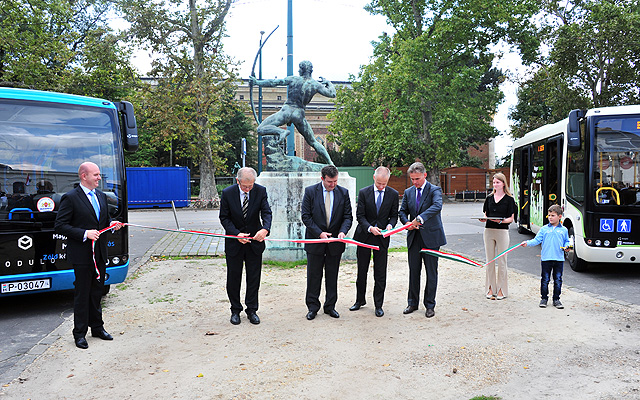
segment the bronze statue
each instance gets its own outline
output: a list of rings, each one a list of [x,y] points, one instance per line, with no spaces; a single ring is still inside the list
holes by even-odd
[[[336,90],[333,83],[321,77],[316,81],[311,78],[313,67],[310,61],[302,61],[299,65],[299,76],[290,76],[280,79],[271,79],[259,80],[252,76],[250,78],[252,84],[264,87],[287,86],[287,100],[279,111],[265,119],[257,128],[257,134],[265,136],[275,136],[270,140],[265,139],[265,154],[269,165],[269,155],[278,152],[282,151],[279,146],[286,138],[288,131],[279,126],[293,124],[312,148],[330,164],[333,163],[326,149],[315,137],[312,129],[305,117],[305,108],[316,93],[332,98],[336,97]]]

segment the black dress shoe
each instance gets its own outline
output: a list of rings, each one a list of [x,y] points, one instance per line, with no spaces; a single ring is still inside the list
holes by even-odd
[[[97,337],[103,340],[113,340],[113,337],[107,332],[102,327],[101,329],[93,330],[92,331],[92,337]]]
[[[418,307],[413,305],[409,305],[404,309],[403,314],[409,314],[417,310],[418,308]]]
[[[367,303],[363,303],[356,301],[349,309],[350,311],[354,311],[358,310]]]
[[[382,317],[384,314],[384,312],[382,308],[377,308],[376,307],[375,312],[376,317]]]
[[[256,313],[254,312],[250,312],[252,313],[247,313],[247,316],[250,322],[251,323],[255,325],[260,324],[260,320]]]
[[[316,317],[317,313],[316,311],[309,311],[306,316],[307,321],[308,320],[312,320]]]
[[[432,318],[435,314],[434,309],[430,308],[428,308],[425,313],[425,316],[428,318]]]
[[[338,312],[334,309],[330,309],[332,310],[325,310],[324,313],[327,314],[333,318],[339,318],[340,316]]]
[[[241,322],[239,313],[232,313],[231,315],[230,322],[234,325],[239,325]]]
[[[75,339],[75,346],[81,349],[88,349],[88,344],[85,338],[84,337],[80,337]]]

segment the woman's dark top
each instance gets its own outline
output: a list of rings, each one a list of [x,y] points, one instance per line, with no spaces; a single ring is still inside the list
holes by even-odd
[[[488,219],[495,218],[508,218],[517,213],[516,206],[514,198],[506,194],[496,204],[493,193],[486,198],[483,207],[483,211]],[[508,229],[509,225],[508,223],[499,224],[489,220],[487,220],[484,228],[499,229]]]

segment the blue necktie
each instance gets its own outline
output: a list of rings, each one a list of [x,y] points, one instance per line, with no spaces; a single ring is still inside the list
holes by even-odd
[[[377,212],[379,212],[382,200],[383,195],[383,191],[382,190],[378,190],[378,194],[379,192],[376,202],[376,206]]]
[[[421,188],[417,188],[416,205],[416,211],[418,214],[419,208],[421,197]]]
[[[89,195],[91,199],[91,202],[95,212],[98,219],[100,218],[100,208],[95,194],[92,190],[91,192],[90,190]]]

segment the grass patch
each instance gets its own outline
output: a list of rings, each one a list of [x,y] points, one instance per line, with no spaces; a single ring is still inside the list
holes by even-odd
[[[193,256],[155,256],[151,257],[151,261],[155,261],[178,260],[199,260],[214,259],[224,257],[223,253],[222,255],[205,255],[197,256],[199,255]]]
[[[409,249],[405,246],[401,246],[403,247],[397,247],[389,248],[388,251],[389,253],[402,252],[407,252],[408,250]]]
[[[469,400],[501,400],[501,398],[500,397],[490,396],[476,396],[478,397],[474,397],[471,399]]]
[[[302,260],[294,261],[277,261],[271,260],[263,261],[263,264],[272,267],[283,269],[290,269],[306,267],[307,262],[306,258]]]
[[[163,302],[167,302],[171,304],[173,304],[173,303],[176,299],[172,293],[170,293],[163,296],[154,298],[148,300],[149,304],[153,304]],[[182,295],[178,295],[175,297],[179,297]]]

